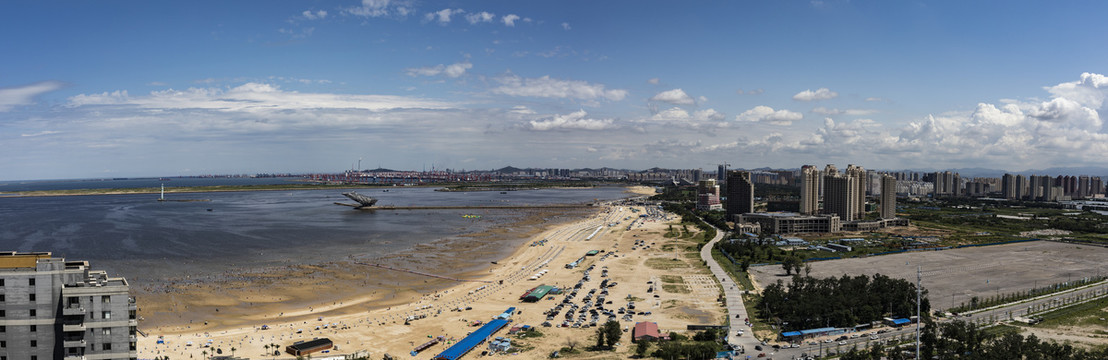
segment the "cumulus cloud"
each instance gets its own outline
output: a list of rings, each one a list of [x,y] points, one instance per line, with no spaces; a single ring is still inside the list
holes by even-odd
[[[411,1],[375,0],[362,0],[360,6],[348,8],[341,11],[345,14],[362,17],[374,17],[397,16],[404,17],[412,13],[413,9]]]
[[[441,64],[432,67],[410,68],[406,69],[407,74],[410,76],[434,76],[443,75],[450,78],[456,78],[464,75],[467,70],[472,68],[473,64],[466,62],[447,65]]]
[[[759,105],[736,116],[736,121],[753,122],[764,122],[776,125],[789,125],[793,122],[803,118],[803,114],[783,109],[781,110],[776,110],[770,107]]]
[[[478,13],[473,13],[466,15],[466,20],[471,24],[484,23],[488,23],[492,22],[496,15],[488,12],[483,11]]]
[[[17,87],[0,88],[0,112],[11,111],[14,107],[33,104],[35,98],[42,94],[60,89],[64,85],[56,81],[44,81]]]
[[[572,113],[563,115],[556,115],[542,119],[529,121],[527,129],[537,131],[562,130],[600,130],[609,129],[614,127],[612,119],[595,119],[587,118],[588,113],[582,109]]]
[[[464,13],[464,10],[460,9],[453,9],[447,8],[434,12],[425,14],[425,21],[436,21],[439,23],[444,25],[450,23],[452,16]]]
[[[544,98],[563,98],[583,100],[600,100],[619,101],[624,99],[627,95],[627,91],[620,89],[606,89],[605,85],[599,84],[591,84],[585,81],[555,79],[548,76],[537,78],[524,78],[516,75],[508,74],[494,79],[501,85],[492,89],[492,93],[511,96],[537,97]]]
[[[648,79],[647,81],[649,84],[658,85],[660,82],[659,78],[650,78],[652,79]]]
[[[692,105],[696,104],[696,101],[681,89],[677,88],[659,93],[653,96],[648,100],[652,101],[663,102],[678,105]]]
[[[515,25],[515,21],[519,20],[520,18],[521,17],[515,14],[509,14],[504,16],[501,19],[504,24],[505,25],[509,27],[514,27]]]
[[[826,88],[820,88],[814,91],[809,89],[804,91],[800,92],[793,96],[793,99],[799,101],[807,101],[826,100],[836,98],[839,94]]]
[[[570,24],[566,23],[568,22],[564,22],[560,24],[564,30],[570,30],[571,28]]]
[[[312,20],[320,20],[326,18],[328,14],[326,10],[319,10],[313,13],[311,10],[305,10],[302,14],[305,19]]]
[[[681,125],[686,125],[695,128],[705,125],[714,126],[712,125],[727,126],[722,121],[726,119],[725,115],[713,109],[698,110],[691,113],[679,107],[674,107],[657,112],[648,119],[652,122],[674,123]]]

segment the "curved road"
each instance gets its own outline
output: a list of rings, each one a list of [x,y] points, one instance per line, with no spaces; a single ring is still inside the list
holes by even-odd
[[[707,263],[710,270],[723,287],[727,306],[728,320],[728,325],[736,324],[730,327],[727,339],[736,349],[741,348],[749,352],[753,352],[754,346],[761,344],[752,334],[745,334],[741,336],[737,333],[741,328],[738,324],[738,319],[743,319],[747,318],[746,310],[741,296],[742,292],[739,287],[715,260],[712,256],[711,252],[717,242],[723,238],[725,232],[716,227],[717,235],[702,248],[700,254],[702,259]]]

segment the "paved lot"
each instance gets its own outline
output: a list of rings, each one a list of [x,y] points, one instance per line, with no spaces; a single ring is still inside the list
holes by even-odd
[[[881,273],[889,276],[915,281],[917,265],[923,267],[923,287],[929,291],[932,307],[936,309],[945,309],[968,301],[974,296],[981,298],[1024,290],[1108,273],[1108,248],[1046,241],[1038,241],[1014,244],[935,251],[912,252],[900,254],[817,262],[812,262],[812,276],[819,277]],[[790,279],[779,265],[751,267],[751,272],[761,287],[780,280],[788,283]]]

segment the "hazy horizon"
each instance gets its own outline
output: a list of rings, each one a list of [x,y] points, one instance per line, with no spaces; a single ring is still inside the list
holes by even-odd
[[[310,2],[21,2],[0,4],[0,31],[11,35],[0,41],[5,53],[0,66],[0,177],[15,179],[62,179],[341,171],[362,158],[362,168],[408,168],[413,164],[459,169],[495,169],[507,166],[546,168],[711,168],[724,160],[738,169],[852,163],[875,169],[1034,168],[1103,166],[1108,144],[1103,115],[1108,109],[1108,47],[1099,46],[1108,27],[1099,15],[1108,12],[1108,3],[1094,1],[978,3],[953,2],[805,1],[677,3],[663,2],[420,2],[400,0],[345,0]]]

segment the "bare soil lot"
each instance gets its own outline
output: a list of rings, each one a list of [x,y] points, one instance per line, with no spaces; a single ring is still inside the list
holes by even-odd
[[[982,299],[999,294],[1011,293],[1068,281],[1106,274],[1108,270],[1108,248],[1046,241],[1036,241],[1023,243],[936,251],[922,251],[880,256],[811,262],[813,277],[869,275],[880,273],[888,276],[916,281],[917,265],[922,267],[924,288],[929,291],[932,308],[943,309],[969,302],[972,297],[976,296]],[[790,279],[779,265],[754,266],[750,270],[760,288],[779,280],[788,283]]]

